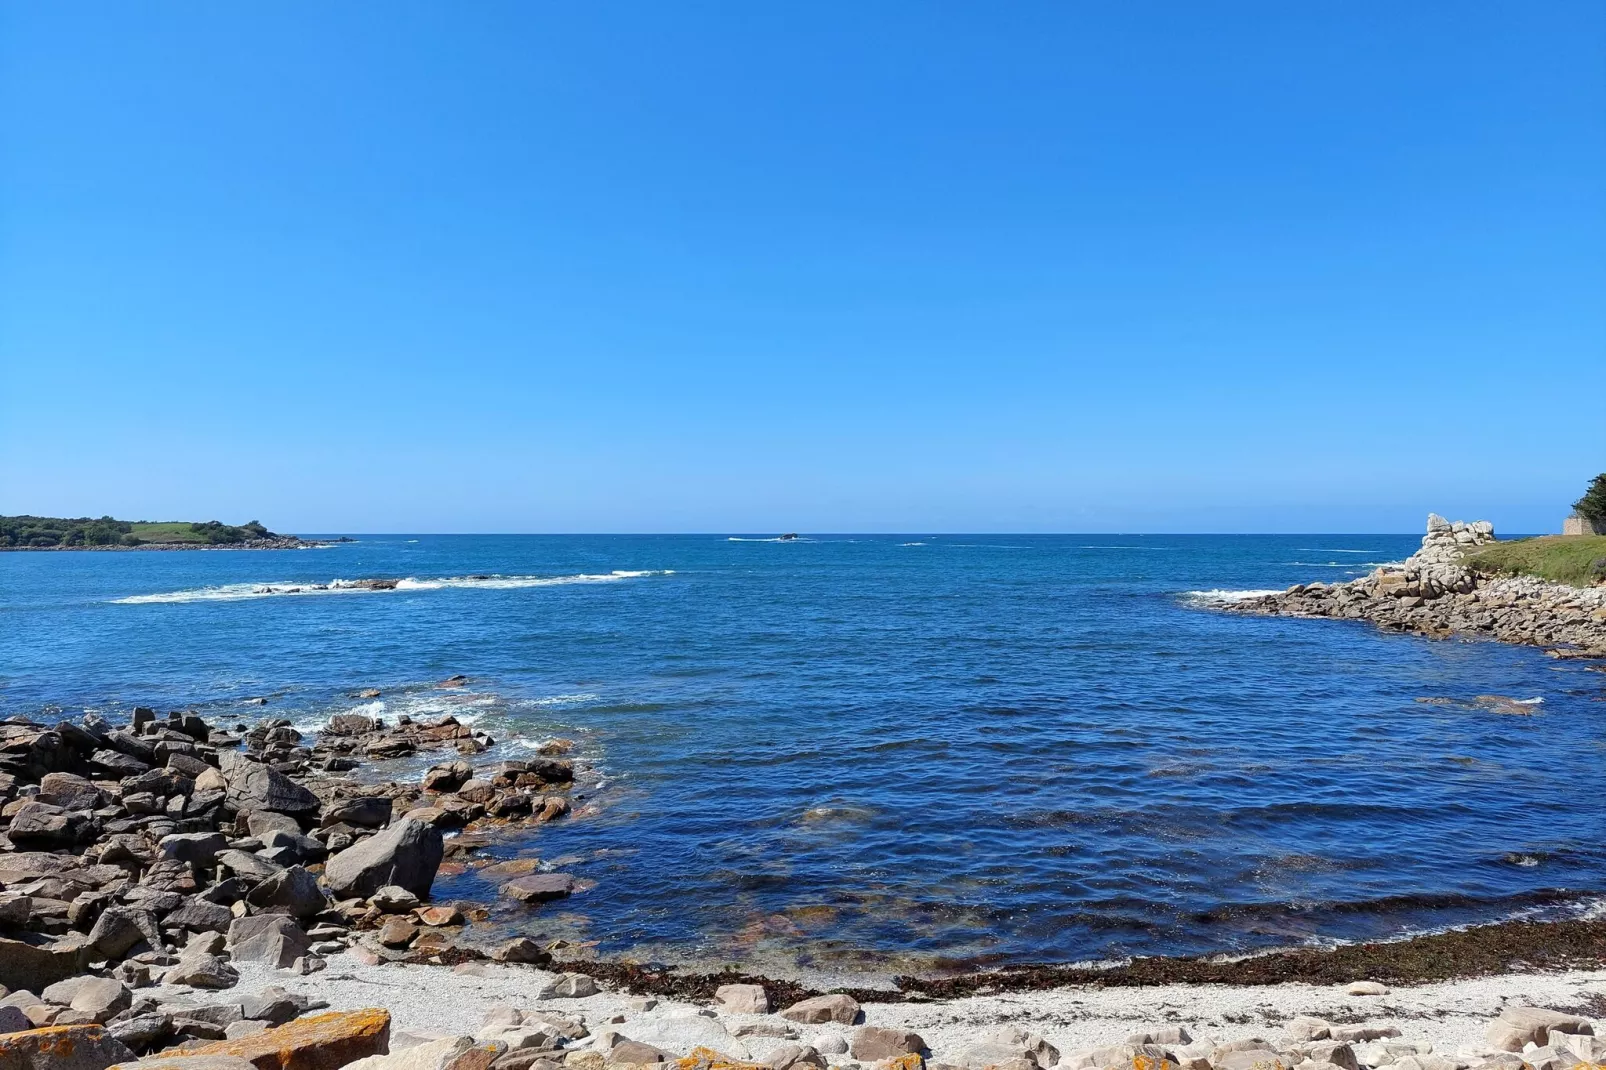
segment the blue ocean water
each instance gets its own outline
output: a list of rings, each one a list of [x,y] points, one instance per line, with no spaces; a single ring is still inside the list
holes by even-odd
[[[581,814],[495,848],[500,856],[536,855],[584,880],[588,890],[556,908],[500,913],[515,928],[595,941],[602,952],[664,960],[900,970],[1201,952],[1383,936],[1515,916],[1552,916],[1596,909],[1606,888],[1606,797],[1592,786],[1606,756],[1606,675],[1529,649],[1385,634],[1363,624],[1247,618],[1202,609],[1196,592],[1276,588],[1315,578],[1344,579],[1414,550],[1417,536],[816,536],[789,542],[710,536],[417,536],[375,536],[321,550],[0,554],[0,714],[191,707],[227,722],[277,714],[309,727],[339,710],[473,716],[511,747],[553,734],[573,737],[590,772]],[[370,577],[409,578],[395,591],[294,591],[295,586]],[[483,893],[473,875],[444,877],[438,895]],[[431,686],[454,672],[472,677],[461,692]],[[376,704],[352,697],[365,686],[385,691]],[[265,711],[238,705],[261,694]]]

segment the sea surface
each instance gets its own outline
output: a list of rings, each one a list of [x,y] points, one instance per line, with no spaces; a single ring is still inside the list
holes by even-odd
[[[0,553],[0,715],[191,708],[225,724],[278,715],[309,731],[336,711],[476,718],[511,755],[550,735],[574,738],[584,774],[578,815],[497,845],[499,857],[536,857],[581,879],[586,889],[562,905],[496,908],[505,927],[594,943],[600,954],[767,969],[934,972],[1009,962],[1068,962],[1387,937],[1495,919],[1597,914],[1606,891],[1606,675],[1532,649],[1384,634],[1363,623],[1244,618],[1210,610],[1213,599],[1315,579],[1342,580],[1412,552],[1418,536],[810,536],[794,541],[717,536],[374,536],[311,551]],[[437,897],[486,895],[482,878],[449,872],[437,884]],[[308,587],[364,578],[405,579],[393,592]],[[458,672],[471,679],[458,691],[433,686]]]

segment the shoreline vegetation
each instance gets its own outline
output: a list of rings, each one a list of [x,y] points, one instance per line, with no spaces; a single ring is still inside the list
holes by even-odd
[[[125,521],[106,516],[99,518],[58,518],[25,515],[0,517],[0,550],[177,550],[200,549],[297,549],[325,544],[273,532],[254,520],[242,525],[225,525],[218,521],[197,522],[181,521],[169,522]]]

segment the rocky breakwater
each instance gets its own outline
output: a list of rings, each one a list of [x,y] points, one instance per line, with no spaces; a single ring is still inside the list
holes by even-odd
[[[267,721],[245,732],[220,730],[189,711],[162,717],[139,707],[126,725],[95,715],[48,725],[14,718],[0,724],[0,1065],[92,1070],[139,1056],[241,1040],[317,1007],[272,988],[249,995],[233,993],[244,962],[303,976],[324,969],[327,955],[352,949],[372,961],[407,958],[439,961],[462,935],[467,919],[459,905],[430,903],[431,887],[447,850],[443,828],[467,830],[452,839],[460,852],[475,850],[474,827],[543,822],[568,813],[572,765],[549,754],[479,770],[460,758],[432,768],[420,783],[368,783],[344,774],[379,757],[437,748],[476,755],[495,742],[450,718],[426,723],[338,715],[311,746],[285,721]],[[246,1058],[257,1066],[333,1067],[331,1050],[353,1059],[385,1051],[383,1011],[354,1017],[325,1016],[308,1028],[306,1043],[324,1054],[300,1058],[294,1033]],[[502,950],[505,961],[550,962],[549,953],[526,939]],[[46,1052],[76,1052],[75,1061],[50,1061]]]
[[[1547,647],[1558,657],[1606,657],[1606,587],[1579,588],[1529,577],[1488,575],[1468,565],[1466,553],[1496,541],[1490,522],[1451,522],[1431,513],[1421,548],[1400,565],[1386,565],[1361,578],[1349,582],[1300,584],[1278,593],[1220,603],[1219,608],[1243,614],[1365,620],[1384,628],[1432,637],[1469,636]]]

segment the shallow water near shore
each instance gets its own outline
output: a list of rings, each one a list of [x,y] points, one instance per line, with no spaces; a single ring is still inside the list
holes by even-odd
[[[597,941],[600,953],[663,960],[918,973],[997,964],[1212,952],[1382,937],[1513,917],[1566,917],[1596,910],[1606,887],[1606,798],[1593,786],[1606,753],[1606,675],[1523,648],[1386,635],[1364,624],[1228,616],[1200,607],[1210,596],[1352,577],[1414,550],[1418,536],[818,536],[787,542],[719,536],[376,536],[320,550],[137,554],[0,554],[0,714],[193,707],[222,722],[284,715],[308,730],[336,711],[476,717],[515,752],[523,741],[567,734],[592,770],[583,814],[495,847],[497,856],[538,855],[591,885],[568,902],[536,910],[498,908],[497,922],[523,931]],[[490,887],[471,873],[439,879],[437,897],[483,895]],[[461,691],[429,686],[455,672],[472,678]],[[386,591],[349,585],[370,577],[405,581]],[[366,686],[385,692],[373,703],[351,697]]]

